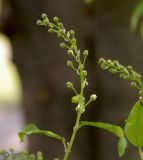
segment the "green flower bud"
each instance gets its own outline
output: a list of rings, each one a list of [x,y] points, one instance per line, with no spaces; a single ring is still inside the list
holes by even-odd
[[[47,16],[44,12],[41,16],[43,19],[46,18],[47,18]]]
[[[89,53],[88,54],[88,50],[84,50],[83,54],[86,58],[87,57]]]
[[[132,82],[130,83],[131,87],[135,87],[134,88],[137,86],[136,82]]]
[[[119,62],[115,60],[113,62],[114,66],[118,67],[119,66]]]
[[[70,34],[68,30],[67,32],[67,36],[69,39],[70,35]]]
[[[57,32],[57,37],[60,38],[62,37],[61,33]]]
[[[67,61],[67,66],[69,67],[73,67],[73,65],[72,61]]]
[[[139,100],[142,104],[143,102],[143,97],[141,96],[140,95]]]
[[[119,77],[123,79],[124,75],[122,72],[119,76],[121,76]]]
[[[87,76],[87,71],[85,70],[83,70],[83,75],[84,77]]]
[[[113,63],[112,62],[111,60],[107,60],[107,62],[109,65]]]
[[[70,34],[73,36],[75,33],[73,30],[70,30]]]
[[[100,58],[98,62],[99,65],[106,64],[106,60],[104,58]]]
[[[51,28],[49,29],[48,30],[49,33],[53,33],[55,31]]]
[[[122,78],[125,80],[128,80],[129,78],[129,76],[128,75],[124,75]]]
[[[41,20],[37,20],[36,23],[38,25],[43,25],[43,22]]]
[[[53,18],[54,22],[57,22],[58,24],[59,18],[57,17],[55,17]]]
[[[73,88],[73,83],[69,82],[66,83],[66,84],[69,89]]]
[[[62,29],[63,29],[63,25],[60,21],[58,24],[58,26]]]
[[[109,71],[110,73],[114,74],[118,71],[116,69],[112,68],[110,68]]]
[[[128,68],[127,66],[128,70],[132,70],[133,69],[132,66],[128,66]]]
[[[49,20],[48,19],[44,19],[43,22],[44,25],[48,25],[49,24]]]
[[[68,55],[73,55],[73,51],[72,50],[68,50]]]
[[[92,94],[90,97],[91,102],[92,101],[95,101],[97,97],[95,94]]]
[[[68,47],[65,43],[61,43],[60,46],[62,48],[68,48]]]
[[[105,64],[105,63],[101,63],[103,64],[100,64],[100,67],[104,70],[109,68],[110,67]]]
[[[142,96],[143,96],[143,91],[139,91],[139,95]]]
[[[80,99],[80,95],[76,95],[78,96],[73,96],[71,102],[74,103],[79,103]]]
[[[76,43],[76,39],[74,38],[72,38],[72,45],[75,45]]]

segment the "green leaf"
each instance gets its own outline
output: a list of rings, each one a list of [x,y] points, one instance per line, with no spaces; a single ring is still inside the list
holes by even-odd
[[[143,15],[143,1],[140,1],[135,8],[132,15],[131,20],[131,31],[135,31],[139,22],[140,17]]]
[[[95,122],[81,121],[80,123],[80,127],[87,126],[91,126],[100,128],[110,132],[114,134],[119,138],[118,147],[118,153],[120,157],[123,156],[127,147],[127,142],[125,137],[124,134],[123,130],[120,126],[108,124],[108,123],[99,122]]]
[[[125,137],[124,136],[120,138],[118,142],[118,153],[121,158],[125,153],[125,151],[127,147],[127,142]]]
[[[125,134],[130,142],[134,145],[138,147],[139,147],[143,146],[143,109],[140,103],[138,101],[133,107],[126,122],[125,129]]]
[[[86,125],[100,128],[110,132],[114,134],[120,138],[124,135],[123,130],[120,126],[108,124],[109,123],[99,122],[94,122],[82,121],[80,122],[81,126],[85,126]]]
[[[18,134],[21,141],[24,141],[24,139],[26,135],[39,134],[45,135],[50,137],[53,138],[63,141],[64,138],[55,133],[54,133],[50,131],[44,130],[40,130],[37,126],[33,124],[30,124],[26,126],[23,130],[24,131],[19,132]]]

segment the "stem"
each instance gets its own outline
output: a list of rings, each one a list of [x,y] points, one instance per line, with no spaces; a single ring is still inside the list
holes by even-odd
[[[63,144],[65,152],[66,152],[67,148],[66,141],[65,139],[61,142],[63,142]]]
[[[83,83],[84,79],[82,74],[83,72],[83,65],[82,65],[79,57],[80,72],[80,80],[81,86],[80,93],[81,99],[79,103],[80,105],[80,110],[77,111],[77,116],[75,126],[74,126],[72,135],[67,149],[64,156],[63,160],[67,160],[69,156],[72,146],[78,130],[79,130],[80,126],[79,124],[82,113],[83,113],[82,110],[84,106],[83,97],[83,89],[84,91]]]
[[[143,160],[143,153],[141,147],[139,147],[139,153],[141,160]]]
[[[77,132],[79,129],[79,123],[81,115],[80,111],[78,114],[77,112],[77,117],[75,125],[73,129],[73,132],[69,143],[68,148],[65,153],[63,160],[67,160],[69,156],[73,143],[76,136]]]

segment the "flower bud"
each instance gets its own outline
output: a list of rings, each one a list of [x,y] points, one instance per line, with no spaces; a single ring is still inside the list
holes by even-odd
[[[91,102],[92,101],[95,101],[97,97],[95,94],[92,94],[90,97]]]
[[[143,103],[143,97],[141,95],[139,98],[140,103]]]
[[[70,30],[70,34],[73,35],[76,33],[72,30]]]
[[[73,55],[73,51],[72,50],[68,50],[68,55]]]
[[[36,23],[38,25],[43,25],[42,21],[41,20],[37,20]]]
[[[65,43],[61,43],[60,46],[62,48],[68,48],[68,47]]]
[[[67,61],[67,66],[69,67],[73,67],[73,65],[72,61]]]
[[[116,69],[112,68],[110,68],[109,71],[110,73],[114,74],[118,71]]]
[[[133,69],[132,66],[128,66],[128,68],[127,66],[128,70],[132,70]]]
[[[73,96],[71,102],[74,103],[79,103],[80,99],[80,95],[76,95],[78,96]]]
[[[99,65],[105,64],[106,62],[107,61],[103,58],[100,58],[98,62]]]
[[[87,76],[87,71],[85,70],[83,70],[83,75],[84,77]]]
[[[132,82],[130,83],[131,87],[135,87],[134,88],[137,86],[136,82]]]
[[[55,31],[51,28],[49,29],[48,30],[49,33],[53,33]]]
[[[67,82],[66,84],[69,89],[73,88],[73,84],[71,82]]]
[[[76,39],[74,38],[72,38],[72,45],[75,45],[76,43]]]
[[[59,20],[59,18],[57,17],[55,17],[53,18],[54,22],[58,22]]]
[[[143,91],[139,91],[139,95],[142,96],[143,96]]]
[[[107,60],[108,65],[109,64],[112,64],[112,61],[111,60]]]
[[[63,25],[60,21],[58,24],[61,29],[63,28]]]
[[[43,19],[47,17],[47,16],[44,12],[41,16]]]
[[[88,55],[88,50],[84,50],[83,54],[86,58]]]

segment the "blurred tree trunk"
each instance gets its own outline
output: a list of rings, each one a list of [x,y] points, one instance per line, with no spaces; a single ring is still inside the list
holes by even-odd
[[[68,91],[64,85],[67,81],[72,80],[78,87],[78,83],[73,73],[65,67],[67,56],[58,46],[60,42],[53,36],[48,35],[46,29],[38,27],[35,24],[36,19],[39,18],[42,12],[46,12],[50,17],[57,16],[59,17],[68,29],[75,29],[80,48],[83,49],[88,48],[91,54],[89,57],[88,65],[90,86],[87,93],[93,92],[98,93],[98,100],[93,107],[89,106],[89,112],[82,118],[97,121],[107,121],[116,124],[122,124],[128,112],[128,108],[124,108],[124,106],[130,106],[134,101],[134,97],[127,86],[118,79],[104,73],[96,66],[98,57],[104,56],[106,58],[118,59],[125,64],[129,63],[135,65],[140,70],[140,64],[143,58],[143,56],[137,58],[135,54],[136,49],[141,56],[142,45],[140,39],[135,35],[133,36],[129,31],[129,22],[131,13],[135,3],[135,0],[122,0],[118,1],[112,0],[98,0],[91,6],[85,6],[83,1],[71,0],[64,0],[60,1],[52,0],[43,1],[35,0],[25,0],[21,1],[17,0],[4,0],[3,13],[2,19],[3,25],[3,31],[10,37],[13,48],[13,62],[17,65],[23,86],[23,103],[26,119],[26,123],[34,123],[41,128],[51,130],[69,138],[72,131],[73,124],[73,120],[75,117],[74,108],[70,104],[70,91]],[[93,128],[88,128],[79,133],[73,149],[72,155],[70,159],[86,160],[95,159],[119,159],[117,155],[117,140],[111,135]],[[62,158],[63,148],[60,143],[43,136],[31,136],[29,139],[29,145],[30,151],[42,150],[49,159],[57,158],[55,156]],[[126,98],[125,94],[132,98],[131,100]],[[130,158],[134,155],[132,152]]]

